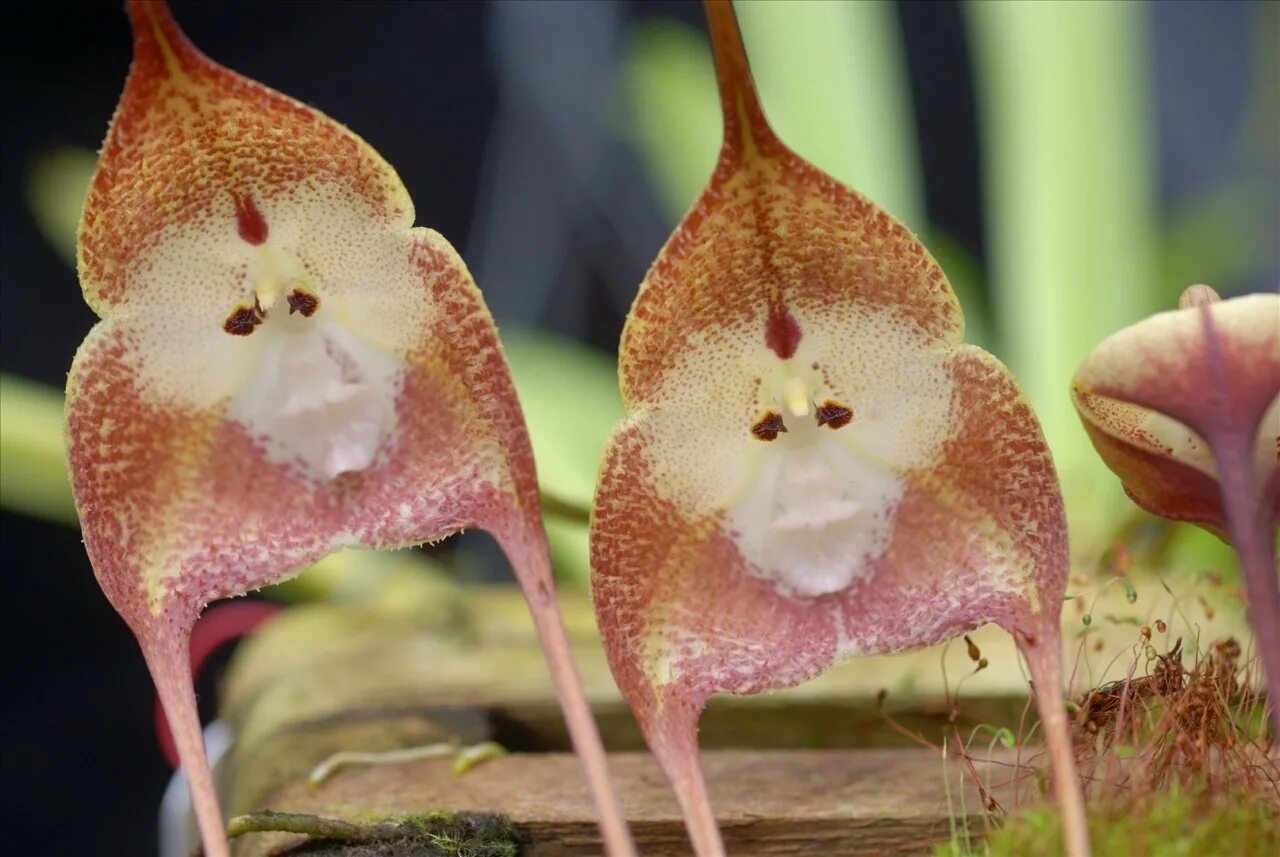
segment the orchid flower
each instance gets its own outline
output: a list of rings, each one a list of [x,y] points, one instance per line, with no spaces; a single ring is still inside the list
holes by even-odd
[[[724,144],[709,184],[653,263],[631,310],[620,348],[620,383],[626,411],[606,450],[591,531],[594,600],[612,672],[680,801],[698,854],[725,853],[698,761],[697,724],[707,698],[717,692],[747,694],[796,685],[848,656],[886,653],[935,644],[992,621],[1013,632],[1028,663],[1066,814],[1070,854],[1087,854],[1081,795],[1069,746],[1062,690],[1059,614],[1068,564],[1063,506],[1053,464],[1030,406],[1004,367],[991,355],[963,342],[963,313],[941,269],[913,234],[885,212],[797,156],[778,139],[761,111],[730,2],[707,2],[723,114]]]
[[[103,590],[136,635],[161,697],[188,777],[207,856],[227,857],[228,843],[201,737],[188,662],[191,627],[206,603],[280,581],[339,547],[391,548],[420,544],[474,525],[492,533],[507,554],[525,591],[570,728],[600,810],[605,840],[616,854],[634,853],[609,783],[602,747],[578,680],[555,604],[529,440],[492,319],[460,257],[439,234],[413,225],[414,206],[394,170],[363,141],[325,115],[207,60],[185,37],[163,3],[130,0],[134,58],[92,182],[79,233],[79,275],[86,301],[101,318],[77,353],[68,381],[66,418],[73,489],[89,556]]]
[[[1100,343],[1079,368],[1073,382],[1073,401],[1096,450],[1137,504],[1155,515],[1197,524],[1230,542],[1239,554],[1259,654],[1272,698],[1273,733],[1280,740],[1280,708],[1275,701],[1280,688],[1280,587],[1276,563],[1276,535],[1280,522],[1280,294],[1255,294],[1224,301],[1208,286],[1192,286],[1183,295],[1177,310],[1160,313],[1116,333]]]

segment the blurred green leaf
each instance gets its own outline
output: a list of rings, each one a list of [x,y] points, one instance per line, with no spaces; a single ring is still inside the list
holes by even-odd
[[[1213,188],[1176,210],[1167,221],[1160,248],[1160,282],[1163,302],[1170,307],[1175,305],[1183,289],[1194,283],[1205,283],[1228,292],[1234,284],[1248,281],[1266,268],[1269,250],[1275,241],[1275,219],[1269,212],[1275,204],[1274,194],[1267,188],[1251,183],[1241,182]]]
[[[584,521],[593,501],[595,484],[606,441],[623,414],[614,360],[602,353],[568,339],[544,332],[503,330],[503,342],[532,441],[541,491],[549,501],[575,511]]]
[[[96,153],[79,147],[59,146],[42,151],[33,158],[28,170],[26,188],[27,202],[35,223],[46,240],[72,268],[76,268],[76,236],[82,208],[97,161]]]
[[[0,507],[59,523],[78,525],[68,478],[63,430],[63,396],[61,392],[45,385],[6,374],[0,374]]]
[[[589,548],[589,531],[586,519],[571,518],[549,513],[543,517],[553,565],[557,580],[573,586],[588,587],[590,579]]]
[[[1188,524],[1180,524],[1175,527],[1169,543],[1163,553],[1161,566],[1170,574],[1214,572],[1226,580],[1235,583],[1239,582],[1239,563],[1237,555],[1229,543],[1198,527]]]
[[[905,63],[894,8],[887,2],[840,3],[788,0],[758,0],[737,5],[743,36],[766,111],[779,134],[799,154],[872,199],[917,232],[923,228],[922,184]],[[626,130],[653,178],[659,196],[674,221],[687,209],[710,176],[721,139],[720,116],[711,54],[704,35],[673,21],[654,21],[638,27],[626,51],[621,79],[628,108]]]
[[[609,435],[624,415],[618,390],[616,362],[605,354],[568,339],[544,332],[503,330],[503,340],[532,441],[543,502],[545,527],[556,576],[569,584],[586,586],[589,580],[588,523],[598,471]]]
[[[385,550],[343,549],[326,556],[294,577],[263,589],[261,595],[283,602],[326,601],[364,605],[376,610],[381,617],[402,618],[409,624],[421,623],[425,627],[442,627],[457,621],[458,599],[453,596],[458,586],[442,567],[421,551],[413,549]]]
[[[681,217],[707,182],[713,168],[720,143],[721,127],[713,66],[705,38],[698,31],[674,21],[654,20],[636,27],[625,50],[620,76],[626,110],[622,128],[643,161],[658,197],[673,222]]]
[[[969,2],[964,6],[973,52],[986,185],[992,305],[999,334],[999,353],[1026,390],[1039,417],[1063,481],[1074,546],[1084,558],[1102,549],[1117,512],[1127,502],[1117,482],[1095,454],[1076,416],[1067,391],[1076,367],[1100,339],[1164,306],[1155,279],[1156,219],[1153,152],[1144,105],[1147,101],[1146,6],[1141,4],[1044,2],[1031,3]]]

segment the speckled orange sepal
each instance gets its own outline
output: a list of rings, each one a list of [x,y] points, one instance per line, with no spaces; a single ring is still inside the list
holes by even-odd
[[[631,310],[620,348],[620,384],[628,413],[607,448],[592,521],[591,552],[597,614],[613,673],[684,806],[698,854],[721,853],[697,764],[696,723],[706,699],[715,692],[754,693],[795,684],[820,673],[842,656],[888,652],[935,643],[992,620],[1017,633],[1037,672],[1059,694],[1057,616],[1066,581],[1067,547],[1062,501],[1050,454],[1025,397],[996,358],[963,342],[963,315],[945,276],[920,241],[893,217],[790,151],[770,129],[756,95],[730,3],[710,0],[707,5],[724,117],[724,144],[711,180],[652,265]],[[845,537],[812,518],[812,537],[866,550],[853,569],[817,550],[811,558],[830,578],[811,586],[774,544],[792,538],[797,555],[806,552],[805,514],[855,521],[869,535]],[[849,476],[810,512],[802,490],[847,463]],[[752,528],[771,517],[785,520],[777,538]],[[808,451],[834,438],[843,442],[828,459]],[[782,448],[793,450],[778,466],[769,458]]]
[[[75,356],[67,387],[67,430],[72,481],[88,554],[105,593],[136,634],[160,692],[192,789],[208,856],[226,857],[227,845],[200,735],[186,655],[191,628],[206,603],[281,581],[338,547],[390,548],[424,543],[472,526],[490,531],[508,554],[529,601],[570,726],[604,816],[606,840],[618,855],[631,852],[555,606],[530,442],[492,318],[460,257],[439,234],[413,225],[413,204],[393,169],[359,137],[317,111],[212,62],[187,41],[164,3],[132,0],[134,59],[89,192],[79,235],[79,272],[85,299],[102,318]],[[317,360],[330,362],[329,393],[338,405],[371,389],[385,398],[385,423],[372,431],[359,407],[346,416],[361,454],[314,452],[289,432],[316,394],[309,375]],[[307,429],[324,441],[325,409]]]

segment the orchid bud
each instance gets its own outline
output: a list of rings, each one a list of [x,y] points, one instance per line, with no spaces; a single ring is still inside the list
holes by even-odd
[[[1152,514],[1198,525],[1230,542],[1239,555],[1258,652],[1273,696],[1280,687],[1280,584],[1276,562],[1276,536],[1280,521],[1280,294],[1255,294],[1222,301],[1209,286],[1188,287],[1177,309],[1156,314],[1116,333],[1099,344],[1079,368],[1073,382],[1073,401],[1094,447],[1136,503]],[[1280,708],[1272,706],[1273,732],[1280,736]],[[1212,608],[1205,602],[1206,617],[1212,619]]]

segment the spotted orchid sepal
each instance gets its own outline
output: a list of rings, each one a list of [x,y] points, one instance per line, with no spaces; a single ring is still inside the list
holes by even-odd
[[[1118,332],[1101,342],[1079,368],[1073,381],[1073,401],[1095,449],[1138,505],[1155,515],[1199,525],[1231,543],[1239,555],[1258,652],[1273,699],[1280,685],[1280,586],[1276,558],[1276,539],[1280,521],[1280,293],[1254,294],[1222,301],[1210,287],[1200,285],[1187,288],[1176,310],[1159,313]],[[1272,705],[1273,733],[1280,737],[1280,706]]]
[[[174,732],[209,857],[228,855],[225,831],[199,728],[187,656],[191,628],[205,604],[282,580],[342,547],[393,548],[439,539],[468,526],[489,530],[507,553],[529,602],[573,739],[599,806],[605,841],[616,855],[633,853],[556,608],[528,435],[492,318],[460,257],[438,233],[414,225],[414,206],[394,170],[367,143],[317,111],[209,61],[186,39],[163,2],[129,2],[134,58],[84,208],[78,243],[79,276],[86,300],[101,318],[78,351],[68,380],[66,421],[72,482],[87,551],[103,590],[137,636]]]
[[[1068,823],[1070,854],[1087,854],[1082,802],[1066,731],[1058,622],[1068,563],[1063,505],[1052,460],[1027,400],[995,357],[963,342],[963,315],[942,271],[914,235],[885,212],[795,155],[773,133],[759,105],[731,4],[712,0],[707,6],[723,111],[724,143],[710,182],[651,267],[630,312],[620,348],[620,384],[627,415],[610,438],[598,487],[590,536],[595,606],[613,674],[681,802],[692,841],[700,856],[725,853],[698,760],[697,724],[705,702],[714,692],[755,693],[798,684],[850,655],[884,653],[930,645],[992,621],[1013,632],[1029,665]]]

